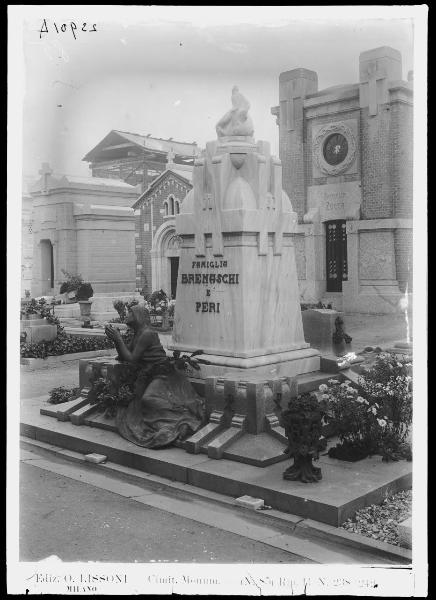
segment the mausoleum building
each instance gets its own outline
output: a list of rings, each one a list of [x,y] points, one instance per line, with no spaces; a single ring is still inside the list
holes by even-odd
[[[187,193],[192,189],[192,167],[185,165],[181,165],[169,162],[165,171],[155,178],[148,188],[141,195],[133,206],[135,213],[136,286],[138,290],[144,290],[146,294],[156,290],[162,289],[171,297],[175,297],[176,292],[180,250],[180,241],[176,233],[175,223],[176,215],[180,213],[180,206]]]
[[[90,282],[95,293],[135,292],[135,233],[134,212],[131,208],[139,193],[137,188],[119,180],[66,176],[54,177],[48,165],[44,164],[40,172],[41,178],[32,188],[33,208],[32,234],[33,238],[33,266],[31,292],[33,297],[58,294],[60,284],[65,279],[62,269],[74,274],[79,273],[85,281]]]
[[[361,53],[359,60],[359,82],[318,90],[318,73],[301,67],[279,74],[279,105],[271,109],[279,126],[280,157],[283,169],[283,186],[298,217],[295,245],[301,300],[308,302],[331,302],[334,307],[350,312],[387,313],[400,311],[401,300],[412,288],[412,189],[413,159],[412,136],[413,114],[413,76],[410,72],[406,82],[403,78],[401,54],[393,48],[381,47]]]
[[[25,297],[27,290],[30,293],[32,281],[33,254],[33,199],[29,191],[29,187],[35,181],[30,182],[29,178],[25,178],[23,182],[22,194],[21,217],[21,297]]]

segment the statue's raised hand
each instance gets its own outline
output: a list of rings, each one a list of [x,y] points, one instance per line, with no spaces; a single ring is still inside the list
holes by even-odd
[[[121,336],[118,329],[117,329],[110,325],[105,326],[105,333],[108,338],[114,342],[121,338]]]

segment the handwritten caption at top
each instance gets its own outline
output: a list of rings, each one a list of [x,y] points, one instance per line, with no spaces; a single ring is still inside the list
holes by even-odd
[[[87,23],[85,22],[77,24],[71,20],[69,23],[58,24],[54,21],[53,24],[52,31],[56,31],[57,34],[65,33],[67,31],[72,33],[74,39],[77,39],[77,32],[97,32],[97,28],[96,24]],[[43,34],[50,34],[46,19],[44,19],[40,31],[39,29],[40,39],[41,39]]]

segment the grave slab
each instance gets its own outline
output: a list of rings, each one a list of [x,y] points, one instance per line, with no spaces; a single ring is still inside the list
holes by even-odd
[[[322,467],[323,479],[315,484],[284,481],[282,475],[285,465],[279,462],[263,468],[224,459],[216,461],[203,454],[190,454],[179,448],[170,448],[163,450],[154,450],[138,447],[120,437],[117,433],[93,427],[76,426],[69,422],[58,421],[39,412],[43,401],[39,398],[32,401],[23,402],[20,427],[22,435],[83,454],[97,453],[107,456],[108,461],[145,472],[186,483],[237,498],[243,495],[247,495],[262,499],[264,503],[280,511],[323,522],[337,527],[358,509],[373,503],[381,503],[385,495],[410,488],[412,481],[412,464],[408,462],[383,463],[380,457],[372,457],[356,463],[345,463],[322,455],[317,465]]]

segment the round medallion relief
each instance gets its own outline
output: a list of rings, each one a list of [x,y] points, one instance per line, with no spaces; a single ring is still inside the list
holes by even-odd
[[[314,160],[320,171],[327,175],[337,175],[343,173],[350,167],[354,160],[356,155],[356,140],[354,134],[348,126],[338,123],[334,123],[320,129],[315,138],[313,144],[313,154]]]
[[[344,161],[348,153],[348,144],[346,138],[342,134],[338,133],[334,133],[327,138],[324,143],[323,152],[324,157],[326,161],[329,165],[336,166]]]

